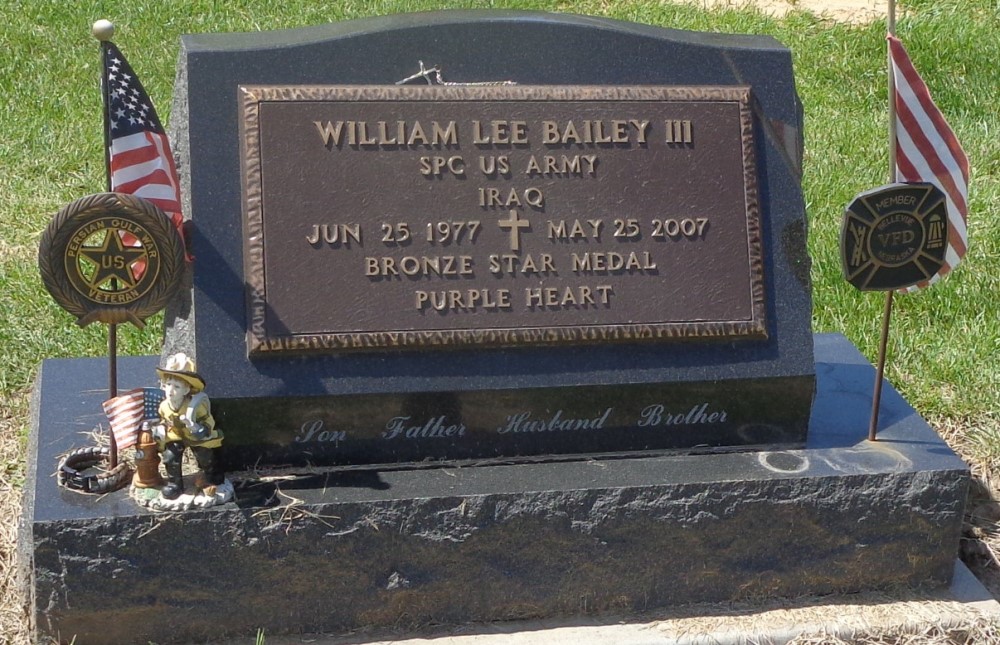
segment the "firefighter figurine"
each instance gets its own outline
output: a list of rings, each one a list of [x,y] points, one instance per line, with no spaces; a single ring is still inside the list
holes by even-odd
[[[160,423],[153,427],[153,433],[167,476],[167,482],[160,492],[165,500],[175,500],[185,492],[182,471],[182,458],[186,447],[191,449],[200,471],[196,479],[197,488],[209,497],[214,496],[217,488],[225,482],[225,476],[218,453],[223,441],[223,434],[216,428],[209,399],[204,392],[205,382],[197,372],[195,362],[185,354],[180,353],[169,356],[163,368],[156,369],[166,398],[159,404]]]

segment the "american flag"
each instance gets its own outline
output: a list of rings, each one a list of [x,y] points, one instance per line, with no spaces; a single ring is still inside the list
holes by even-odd
[[[111,191],[131,194],[146,199],[167,213],[180,234],[183,221],[181,211],[179,185],[176,169],[168,138],[160,122],[149,96],[124,56],[114,44],[109,41],[104,43],[104,87],[108,112],[110,175]],[[137,245],[135,237],[122,237],[126,244]]]
[[[146,419],[159,419],[158,406],[165,396],[160,388],[136,388],[104,402],[103,407],[114,435],[117,447],[120,451],[137,443],[139,424]]]
[[[911,291],[932,284],[952,270],[964,256],[967,246],[967,229],[969,162],[954,133],[932,100],[928,89],[911,62],[901,41],[893,35],[888,35],[892,72],[895,83],[896,135],[897,181],[908,182],[928,182],[936,185],[946,196],[949,226],[947,250],[942,268],[928,280],[910,288]]]

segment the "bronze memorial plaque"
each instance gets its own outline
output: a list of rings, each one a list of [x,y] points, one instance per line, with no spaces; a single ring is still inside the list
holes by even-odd
[[[415,86],[241,86],[249,353],[458,345],[499,345],[620,340],[766,337],[760,220],[749,87]]]

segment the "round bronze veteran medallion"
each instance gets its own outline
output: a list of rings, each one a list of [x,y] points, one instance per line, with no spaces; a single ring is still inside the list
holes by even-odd
[[[75,316],[81,327],[94,321],[115,324],[129,321],[141,327],[144,320],[162,309],[179,286],[184,264],[183,242],[166,213],[148,201],[131,195],[116,193],[101,193],[78,199],[60,210],[42,234],[39,251],[39,267],[43,283],[59,305]]]

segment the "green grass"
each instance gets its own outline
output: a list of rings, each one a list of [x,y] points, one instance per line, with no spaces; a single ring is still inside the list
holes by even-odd
[[[105,330],[97,325],[81,330],[46,295],[34,266],[39,236],[54,211],[78,197],[104,189],[97,44],[88,31],[93,20],[104,16],[119,25],[115,39],[141,77],[167,122],[179,36],[184,33],[288,28],[383,14],[440,8],[443,3],[418,0],[317,2],[307,0],[136,2],[0,1],[7,24],[0,34],[0,164],[0,281],[7,300],[0,313],[0,404],[24,420],[23,396],[42,357],[104,354]],[[1000,398],[997,361],[1000,339],[997,300],[1000,295],[1000,221],[993,210],[1000,201],[1000,71],[1000,7],[995,0],[912,0],[902,3],[898,31],[969,154],[973,169],[970,221],[970,252],[962,266],[942,283],[922,293],[896,298],[888,376],[917,408],[934,419],[996,430]],[[804,186],[810,223],[810,251],[814,260],[814,329],[843,332],[870,357],[874,357],[883,297],[854,291],[840,276],[838,238],[842,210],[856,193],[886,182],[885,24],[858,26],[837,25],[800,11],[780,20],[751,11],[715,10],[661,4],[658,0],[619,0],[467,2],[447,3],[452,8],[518,8],[575,12],[686,29],[773,35],[794,51],[798,88],[805,107],[806,149]],[[120,344],[123,353],[156,353],[161,331],[156,321],[143,333],[124,327]]]

